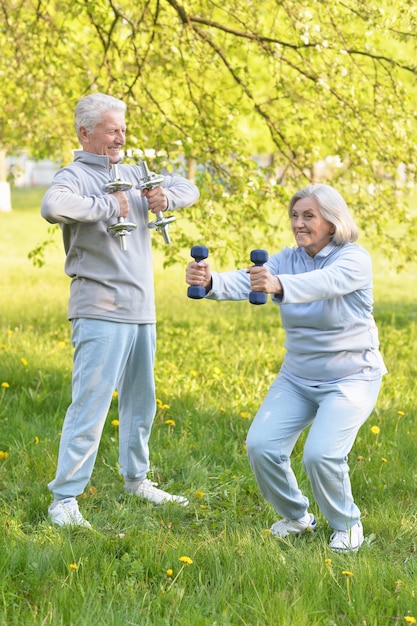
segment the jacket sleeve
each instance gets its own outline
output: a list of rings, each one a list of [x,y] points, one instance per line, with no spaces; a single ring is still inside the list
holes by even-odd
[[[335,298],[360,290],[372,288],[372,264],[370,255],[365,250],[358,247],[354,249],[346,250],[331,264],[323,268],[297,274],[277,274],[283,288],[283,296],[273,296],[273,300],[278,304],[292,304],[307,303]]]
[[[116,199],[110,194],[104,193],[101,195],[86,195],[82,193],[79,181],[74,173],[66,168],[57,172],[50,187],[44,195],[41,206],[41,216],[51,224],[60,223],[69,224],[77,222],[97,222],[119,217],[119,205]]]
[[[188,207],[194,204],[200,197],[199,191],[196,185],[187,179],[177,176],[166,176],[162,184],[167,196],[168,202],[168,210],[170,211]]]
[[[246,300],[249,296],[250,290],[250,280],[249,275],[244,269],[220,273],[216,272],[212,272],[212,288],[208,293],[206,297],[213,300],[233,300],[231,301]]]

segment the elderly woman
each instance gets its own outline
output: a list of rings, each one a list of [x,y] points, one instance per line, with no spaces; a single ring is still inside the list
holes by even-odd
[[[290,201],[289,210],[292,231],[297,245],[273,255],[264,266],[221,273],[211,272],[207,261],[192,262],[187,266],[186,279],[188,284],[205,286],[207,298],[219,300],[245,300],[251,291],[270,293],[272,300],[280,309],[282,323],[286,333],[284,362],[253,422],[247,436],[247,455],[261,492],[282,518],[271,526],[271,533],[279,538],[316,529],[316,519],[308,510],[309,500],[300,490],[290,462],[290,455],[302,431],[310,426],[304,448],[303,463],[317,504],[333,530],[329,545],[335,551],[357,551],[364,541],[359,509],[352,496],[347,459],[361,425],[367,420],[375,405],[386,369],[379,350],[378,334],[372,312],[372,269],[370,255],[357,243],[358,229],[342,196],[329,185],[314,184],[298,191]]]

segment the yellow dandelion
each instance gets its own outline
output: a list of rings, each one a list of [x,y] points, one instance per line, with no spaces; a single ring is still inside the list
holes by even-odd
[[[175,421],[171,419],[168,419],[164,421],[165,425],[171,426],[175,426]]]
[[[195,496],[201,499],[202,498],[204,498],[204,492],[202,491],[196,491],[195,494]]]
[[[166,573],[167,577],[170,577],[168,578],[172,577],[173,573],[173,569],[170,568],[166,570]]]
[[[417,621],[415,617],[411,616],[405,616],[405,618],[404,618],[407,623],[413,624],[417,623]]]
[[[219,407],[221,408],[219,409],[221,413],[225,413],[226,411],[227,410],[223,407]]]
[[[39,437],[35,436],[34,441],[35,445],[38,445],[39,443]]]
[[[383,463],[387,463],[388,461],[385,457],[381,457],[381,460]]]
[[[5,381],[1,383],[1,387],[7,389],[10,387],[9,383]]]
[[[115,419],[111,421],[111,425],[113,425],[115,427],[119,426],[119,420],[117,419]]]
[[[325,561],[326,564],[329,565],[333,562],[332,561],[330,558],[326,558]]]
[[[219,367],[215,366],[213,369],[213,373],[217,376],[219,376],[221,373],[221,369]]]
[[[70,569],[72,570],[76,570],[78,569],[78,565],[75,563],[71,563],[69,566]]]
[[[162,404],[160,408],[163,410],[168,410],[170,407],[170,405],[166,404]]]
[[[398,410],[397,413],[399,416],[404,416],[405,414],[406,413],[400,410]]]
[[[250,418],[249,417],[249,413],[245,412],[241,412],[240,414],[241,418],[246,419]]]
[[[9,457],[9,453],[4,451],[0,450],[0,460],[7,459]]]
[[[364,460],[364,457],[362,455],[358,455],[357,460],[358,461],[360,462]]]
[[[162,404],[162,402],[158,397],[156,400],[157,407],[160,408],[161,408]]]
[[[22,365],[27,366],[28,364],[28,362],[26,358],[22,357],[21,360]]]
[[[190,370],[189,374],[191,375],[189,376],[196,377],[197,375],[197,371],[195,370]]]
[[[342,570],[342,574],[345,576],[346,586],[347,597],[349,602],[351,601],[350,590],[351,578],[353,577],[353,573],[347,570]]]
[[[371,432],[376,435],[380,433],[380,428],[378,426],[374,425],[371,428]]]
[[[118,398],[118,391],[116,390],[114,390],[112,394],[112,397],[113,399]]]
[[[1,344],[0,347],[2,350],[7,350],[7,346],[5,344]]]
[[[179,559],[179,561],[188,565],[191,565],[193,562],[191,558],[187,556],[181,556]]]
[[[264,534],[271,534],[271,530],[269,529],[263,529],[262,532]]]
[[[58,347],[62,349],[66,347],[66,342],[64,341],[58,341],[57,343]]]

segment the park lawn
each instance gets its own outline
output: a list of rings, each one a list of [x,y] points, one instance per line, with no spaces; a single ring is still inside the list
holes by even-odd
[[[92,479],[79,506],[94,526],[94,531],[54,529],[45,515],[50,498],[46,483],[53,478],[63,417],[70,398],[71,361],[70,326],[65,317],[69,283],[63,272],[63,255],[59,234],[39,218],[40,188],[13,192],[14,211],[0,215],[0,252],[2,265],[0,335],[0,533],[0,625],[83,625],[276,626],[310,625],[343,626],[377,626],[417,622],[416,395],[416,268],[410,266],[400,275],[373,249],[375,276],[375,313],[380,332],[381,348],[389,370],[375,411],[360,432],[349,459],[354,494],[363,514],[366,541],[356,555],[333,554],[327,547],[330,530],[313,501],[301,464],[303,436],[297,444],[292,463],[319,523],[315,534],[284,540],[273,539],[267,531],[277,517],[259,493],[245,454],[245,435],[260,403],[283,358],[283,333],[275,306],[252,307],[247,303],[222,303],[188,300],[183,270],[190,256],[184,250],[184,265],[164,269],[161,252],[154,254],[158,317],[158,344],[156,370],[158,409],[151,439],[152,477],[171,491],[187,495],[191,504],[186,510],[170,505],[157,508],[124,495],[118,468],[117,397],[109,413]],[[46,248],[45,265],[35,268],[27,254],[48,237],[54,242]]]

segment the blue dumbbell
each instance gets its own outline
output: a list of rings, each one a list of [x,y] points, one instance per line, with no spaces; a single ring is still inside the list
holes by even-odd
[[[208,248],[204,246],[197,245],[192,247],[191,251],[191,255],[197,263],[207,258],[209,253]],[[188,297],[194,299],[201,299],[205,297],[206,293],[205,287],[198,285],[193,285],[188,287],[187,294]]]
[[[250,255],[250,259],[252,263],[256,266],[263,266],[267,262],[268,258],[268,251],[261,249],[256,249],[251,251]],[[249,300],[251,304],[259,305],[267,303],[268,293],[252,291],[249,295]]]

